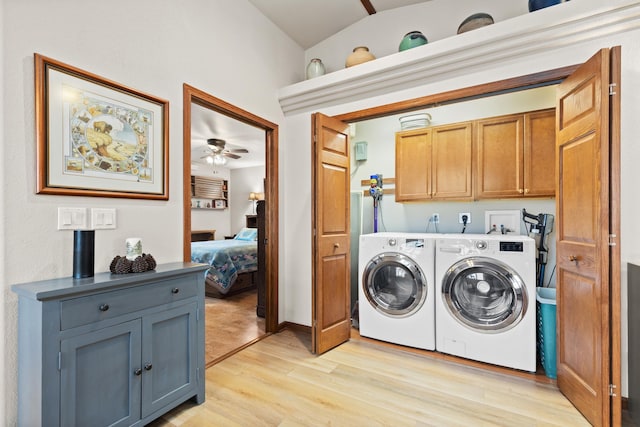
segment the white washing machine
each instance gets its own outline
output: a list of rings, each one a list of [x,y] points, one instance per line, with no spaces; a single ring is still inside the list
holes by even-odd
[[[421,233],[399,233],[386,232],[360,235],[359,260],[358,265],[359,273],[358,302],[360,335],[366,337],[406,346],[428,350],[435,350],[435,320],[434,253],[436,235]]]
[[[436,349],[440,352],[488,363],[532,372],[536,372],[536,288],[535,241],[529,237],[513,235],[475,235],[459,234],[440,236],[436,241],[436,285],[438,294],[436,298]]]

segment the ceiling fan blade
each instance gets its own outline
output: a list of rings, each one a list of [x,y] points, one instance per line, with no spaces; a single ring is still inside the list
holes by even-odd
[[[245,154],[250,152],[247,149],[243,148],[237,148],[239,149],[234,149],[228,150],[229,152],[236,153],[243,153]]]
[[[236,154],[231,153],[227,151],[226,151],[221,154],[223,155],[230,158],[234,159],[238,159],[242,157]]]

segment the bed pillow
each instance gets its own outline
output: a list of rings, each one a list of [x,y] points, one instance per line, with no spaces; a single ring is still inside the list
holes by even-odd
[[[233,238],[236,240],[250,241],[254,241],[257,240],[257,229],[253,228],[244,228]]]

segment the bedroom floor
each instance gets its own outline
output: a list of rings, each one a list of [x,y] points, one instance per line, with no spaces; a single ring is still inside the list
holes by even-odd
[[[205,365],[209,366],[220,358],[263,335],[265,330],[265,319],[256,316],[257,296],[257,290],[253,289],[223,298],[217,298],[205,297]]]

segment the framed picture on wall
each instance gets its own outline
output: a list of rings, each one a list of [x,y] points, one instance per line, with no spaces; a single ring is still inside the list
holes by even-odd
[[[37,194],[116,197],[168,200],[169,155],[168,150],[168,123],[169,105],[168,101],[141,92],[36,53],[35,58],[37,165]]]
[[[226,208],[226,205],[225,200],[214,200],[214,208],[218,209],[222,209]]]

